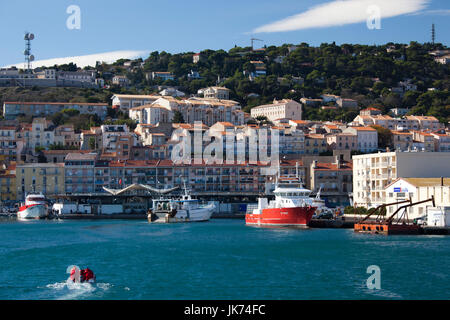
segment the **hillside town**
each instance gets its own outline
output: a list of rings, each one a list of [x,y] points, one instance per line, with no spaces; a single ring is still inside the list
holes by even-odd
[[[303,119],[302,111],[308,100],[299,101],[284,99],[252,108],[250,114],[243,111],[239,103],[229,99],[227,87],[204,88],[202,96],[189,97],[150,95],[113,94],[110,105],[97,103],[7,102],[3,104],[4,120],[0,121],[1,203],[13,203],[23,200],[26,194],[39,190],[48,197],[102,195],[106,189],[121,189],[137,184],[168,188],[188,182],[194,195],[210,199],[222,199],[226,197],[240,201],[255,201],[257,196],[269,192],[272,178],[260,173],[268,164],[261,161],[249,162],[249,154],[256,152],[249,140],[252,133],[267,128],[271,135],[277,134],[279,138],[280,171],[284,174],[298,174],[306,186],[316,194],[320,192],[328,207],[345,207],[354,203],[367,208],[389,201],[391,186],[402,179],[415,178],[414,183],[419,187],[429,183],[430,179],[448,175],[450,159],[450,130],[433,116],[384,114],[374,107],[364,109],[349,123],[337,121],[314,121]],[[234,163],[173,163],[173,152],[184,136],[194,136],[197,129],[204,136],[201,153],[207,148],[210,141],[222,141],[227,158],[230,151]],[[95,115],[104,121],[108,108],[119,110],[137,123],[134,130],[126,124],[105,124],[76,132],[73,125],[56,125],[47,119],[49,115],[66,110],[74,110],[79,114]],[[32,123],[18,122],[18,115],[32,116]],[[233,135],[233,149],[224,147],[228,135]],[[237,143],[244,142],[244,154],[239,158]],[[339,97],[325,95],[319,105]],[[441,205],[449,204],[449,199],[442,194]],[[440,187],[441,181],[437,178],[432,186]],[[447,179],[444,186],[450,187]]]
[[[426,187],[433,192],[438,206],[450,206],[448,175],[450,160],[448,52],[445,46],[413,43],[409,45],[391,44],[374,47],[329,44],[316,49],[303,44],[277,47],[251,48],[235,47],[228,52],[207,50],[202,52],[173,55],[163,52],[153,52],[148,59],[120,60],[112,64],[97,62],[95,67],[78,68],[73,64],[24,70],[14,68],[0,69],[0,86],[4,87],[0,123],[0,200],[3,206],[15,206],[29,194],[40,191],[49,199],[85,203],[115,203],[110,194],[138,186],[168,189],[188,183],[193,196],[228,205],[228,212],[236,212],[239,204],[257,202],[258,196],[271,194],[276,176],[265,172],[272,164],[264,155],[277,157],[278,174],[297,176],[312,194],[322,198],[328,208],[361,207],[367,209],[392,201],[414,196],[413,192],[391,192],[392,186],[401,183],[408,184],[410,191]],[[148,208],[141,203],[122,198],[125,212],[141,212]],[[415,67],[417,60],[429,65],[431,77]],[[224,157],[215,162],[204,155],[208,153]],[[359,77],[349,65],[359,66]],[[347,65],[339,64],[338,59],[347,61]],[[182,152],[184,161],[176,161]],[[370,60],[378,66],[371,69]],[[334,58],[335,69],[329,68]],[[267,147],[262,144],[265,136]],[[419,207],[417,216],[423,213]]]

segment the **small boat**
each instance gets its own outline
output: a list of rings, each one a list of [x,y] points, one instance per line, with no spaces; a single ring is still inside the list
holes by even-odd
[[[258,198],[258,208],[254,209],[252,213],[247,213],[245,219],[247,225],[267,226],[289,226],[304,227],[308,225],[317,208],[313,205],[313,198],[310,198],[311,190],[305,189],[298,177],[278,177],[276,183],[274,192],[275,196],[275,200],[268,202],[268,198]]]
[[[203,206],[198,199],[193,199],[185,187],[185,194],[179,199],[162,198],[153,200],[153,209],[148,211],[148,216],[149,222],[163,223],[184,222],[201,222],[210,220],[212,214],[215,208],[214,202]]]
[[[69,282],[80,283],[95,283],[96,279],[96,277],[92,270],[88,268],[80,270],[78,266],[73,266],[73,267],[70,271],[70,276],[68,280]]]
[[[20,220],[38,219],[48,217],[48,205],[45,196],[42,194],[28,194],[25,199],[25,203],[20,206],[16,216]]]
[[[326,201],[321,198],[321,193],[322,187],[321,187],[318,192],[316,196],[313,200],[312,205],[317,208],[313,216],[313,218],[319,217],[322,216],[334,216],[333,211],[332,209],[327,207],[325,202]]]

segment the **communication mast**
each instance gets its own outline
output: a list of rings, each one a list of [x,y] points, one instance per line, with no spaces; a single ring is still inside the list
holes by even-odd
[[[432,27],[432,32],[431,30],[432,38],[432,43],[434,46],[435,42],[435,25],[433,22]]]
[[[35,59],[34,55],[31,54],[31,41],[34,40],[34,36],[35,37],[33,33],[26,32],[24,37],[25,43],[25,48],[24,52],[25,60],[25,67],[26,73],[31,73],[32,63]]]

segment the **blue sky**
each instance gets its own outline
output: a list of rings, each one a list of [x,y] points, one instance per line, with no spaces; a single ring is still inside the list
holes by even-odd
[[[32,31],[37,37],[32,44],[32,51],[37,60],[73,56],[89,55],[123,50],[132,51],[129,55],[137,54],[145,56],[151,51],[186,52],[196,52],[206,49],[229,49],[235,46],[249,46],[251,36],[265,40],[255,43],[259,46],[306,42],[312,45],[319,45],[324,42],[374,44],[382,44],[390,41],[407,43],[411,41],[430,42],[431,23],[436,23],[437,41],[450,45],[450,5],[448,0],[371,0],[370,3],[378,2],[381,6],[381,29],[369,30],[365,21],[353,22],[349,20],[356,15],[351,10],[335,8],[336,0],[245,0],[193,0],[189,1],[181,0],[162,1],[144,0],[113,1],[99,0],[22,0],[22,1],[0,1],[0,36],[2,44],[0,52],[0,66],[23,62],[24,45],[23,36],[25,31]],[[81,10],[81,30],[70,30],[65,26],[69,15],[65,12],[70,5],[77,5]],[[370,0],[343,0],[355,5],[362,4]],[[298,14],[304,15],[287,19]]]

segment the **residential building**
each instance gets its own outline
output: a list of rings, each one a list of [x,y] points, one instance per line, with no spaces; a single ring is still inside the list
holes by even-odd
[[[69,153],[65,159],[63,170],[64,170],[65,182],[65,192],[68,194],[79,193],[93,193],[95,189],[94,175],[95,167],[95,163],[99,156],[95,153]],[[101,179],[105,179],[103,175],[101,175]]]
[[[23,147],[23,141],[17,136],[20,136],[19,131],[19,126],[17,125],[5,123],[6,124],[0,123],[0,161],[2,157],[5,162],[17,161]]]
[[[412,115],[410,116],[406,116],[406,119],[409,120],[413,121],[417,121],[419,130],[430,130],[435,131],[444,128],[444,124],[441,124],[437,118],[433,116],[416,116]]]
[[[408,152],[394,151],[396,152],[377,153],[353,156],[353,191],[354,205],[368,208],[377,206],[385,203],[386,199],[385,187],[401,176],[403,178],[414,177],[423,178],[444,176],[449,170],[450,157],[450,153],[446,152]]]
[[[279,119],[284,118],[292,120],[302,120],[302,105],[294,100],[284,99],[279,101],[274,99],[273,104],[265,105],[258,106],[251,109],[251,117],[256,118],[259,116],[264,116],[271,121]]]
[[[27,163],[25,164],[18,164],[16,167],[16,176],[17,200],[23,201],[28,193],[41,192],[47,197],[55,196],[60,194],[64,194],[65,190],[64,163]]]
[[[170,80],[174,80],[175,78],[175,76],[170,72],[152,72],[151,75],[151,79],[154,80],[155,80],[159,78],[163,80],[163,81]]]
[[[12,202],[17,199],[16,176],[16,165],[15,163],[8,166],[0,165],[0,203]]]
[[[317,99],[305,98],[301,98],[300,101],[303,104],[307,106],[320,106],[322,103],[322,99]]]
[[[260,61],[250,61],[250,63],[254,66],[255,70],[254,71],[250,73],[250,78],[251,80],[257,77],[266,75],[266,66],[264,62]]]
[[[369,107],[369,108],[364,109],[360,111],[360,115],[363,116],[373,116],[380,115],[382,114],[381,110],[373,107]]]
[[[112,104],[113,108],[117,108],[121,110],[127,111],[131,108],[150,104],[161,98],[161,96],[153,95],[138,95],[118,94],[114,94],[111,99],[112,99]]]
[[[432,152],[435,151],[435,141],[434,137],[431,133],[420,131],[412,131],[413,135],[413,138],[414,142],[418,142],[422,144],[420,146],[422,151]]]
[[[344,108],[357,108],[358,106],[358,104],[356,100],[350,99],[345,99],[340,97],[340,98],[336,100],[336,103],[339,107]]]
[[[445,131],[443,128],[439,130],[431,133],[434,138],[435,144],[435,151],[438,152],[450,152],[450,132]]]
[[[201,53],[197,53],[193,55],[193,63],[195,64],[199,62],[204,59],[204,57]]]
[[[130,81],[126,76],[122,75],[117,75],[112,78],[112,84],[115,85],[122,87],[127,87],[130,85]]]
[[[51,102],[5,102],[3,105],[3,114],[6,119],[15,119],[20,116],[25,116],[42,117],[49,116],[67,109],[73,109],[78,111],[82,114],[86,114],[97,115],[101,120],[106,119],[108,104],[102,103],[81,103]]]
[[[113,153],[115,158],[118,160],[125,160],[130,158],[130,151],[132,147],[137,146],[138,142],[137,136],[134,132],[130,132],[127,125],[102,125],[101,128],[103,145],[102,146],[102,153]]]
[[[357,150],[367,153],[367,152],[376,151],[378,148],[378,133],[376,129],[369,127],[349,127],[342,132],[349,133],[357,136]]]
[[[351,162],[341,160],[339,156],[336,156],[334,163],[321,163],[316,160],[311,163],[310,170],[310,187],[314,194],[321,191],[321,198],[325,200],[327,207],[335,208],[339,206],[346,206],[350,205],[349,197],[349,193],[351,193],[353,188],[352,177],[353,174]]]
[[[204,88],[203,94],[205,98],[211,98],[223,100],[229,100],[229,95],[230,91],[228,88],[224,87],[210,87],[205,89]]]
[[[394,149],[394,150],[403,151],[412,150],[413,134],[413,133],[407,130],[399,131],[397,131],[393,130],[392,132],[391,130],[392,136],[392,145]]]
[[[328,146],[326,141],[326,136],[322,134],[306,134],[305,137],[305,155],[318,155],[327,151]]]
[[[326,137],[329,150],[348,150],[352,151],[354,150],[358,150],[358,148],[357,135],[349,133],[334,133],[332,134],[326,136]]]

